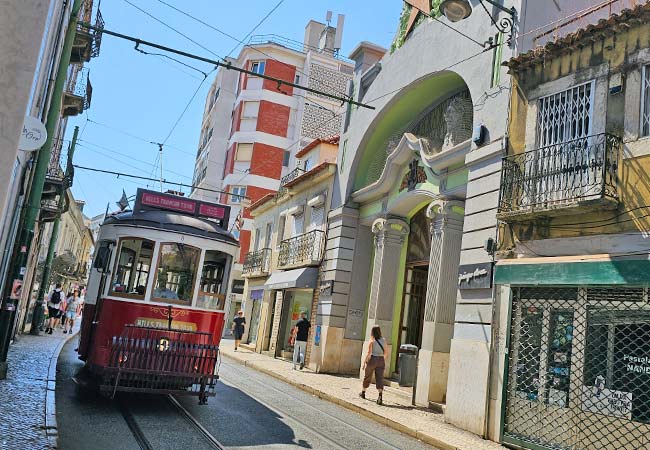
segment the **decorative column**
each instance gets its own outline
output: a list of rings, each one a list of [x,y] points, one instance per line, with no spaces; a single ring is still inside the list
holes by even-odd
[[[449,362],[450,343],[453,333],[457,292],[457,278],[462,239],[464,201],[436,200],[429,205],[426,214],[431,220],[431,245],[422,340],[422,347],[419,352],[416,404],[427,406],[429,401],[436,402],[445,402]]]
[[[410,229],[407,221],[397,218],[381,218],[375,220],[372,226],[375,250],[372,275],[366,332],[366,337],[362,358],[364,358],[371,330],[374,325],[379,325],[386,340],[388,349],[388,361],[390,361],[392,345],[391,338],[393,323],[393,314],[396,297],[396,289],[399,277],[403,275],[397,270],[400,265],[400,260],[402,253],[402,248],[409,234]],[[390,364],[386,363],[386,373],[390,372]]]

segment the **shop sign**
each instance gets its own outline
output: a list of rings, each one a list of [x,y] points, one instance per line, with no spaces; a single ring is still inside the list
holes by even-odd
[[[481,263],[479,264],[459,265],[458,278],[458,289],[477,289],[492,288],[492,279],[493,263]]]
[[[632,415],[632,393],[603,388],[604,383],[599,383],[598,376],[594,386],[583,386],[582,393],[582,410],[613,417],[625,418],[631,421]]]
[[[333,291],[333,283],[332,279],[327,281],[322,281],[320,284],[320,290],[319,288],[320,294],[318,294],[322,297],[329,296],[331,296]]]
[[[244,290],[244,285],[245,281],[243,280],[234,279],[232,285],[232,287],[231,292],[237,294],[243,294]]]
[[[250,293],[250,299],[253,300],[260,300],[263,298],[264,290],[262,289],[258,290],[251,290]]]
[[[43,123],[39,119],[26,115],[22,131],[19,141],[19,149],[23,151],[32,151],[40,149],[44,145],[47,138],[47,132]]]
[[[320,345],[321,335],[321,326],[317,324],[314,337],[314,345],[318,346]]]
[[[10,297],[11,300],[19,300],[21,296],[23,282],[19,279],[14,279],[13,282]]]
[[[623,358],[623,362],[625,363],[627,372],[650,375],[650,357],[644,356],[643,357],[632,355],[624,354]]]

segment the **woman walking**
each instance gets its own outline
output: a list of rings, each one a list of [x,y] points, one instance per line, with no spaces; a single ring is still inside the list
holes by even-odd
[[[234,317],[232,328],[235,338],[235,351],[237,351],[243,336],[245,328],[246,321],[243,315],[243,311],[240,310],[235,318]]]
[[[77,315],[77,311],[79,307],[79,290],[75,289],[72,296],[68,298],[65,313],[65,320],[64,329],[63,333],[72,333],[73,328],[75,319]]]
[[[365,372],[363,382],[363,387],[359,397],[366,399],[365,394],[371,382],[373,371],[375,375],[376,387],[378,391],[377,405],[383,405],[383,400],[382,396],[383,392],[383,385],[385,364],[385,360],[387,356],[386,345],[386,341],[382,336],[380,326],[374,326],[371,331],[371,337],[368,345],[367,354],[363,366]]]

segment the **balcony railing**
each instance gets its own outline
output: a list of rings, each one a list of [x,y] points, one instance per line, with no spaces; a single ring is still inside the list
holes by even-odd
[[[315,265],[319,263],[321,259],[324,240],[324,232],[320,230],[315,230],[287,239],[281,242],[278,260],[278,267],[283,268],[299,266]]]
[[[276,198],[283,196],[287,191],[285,185],[294,180],[306,172],[305,170],[297,166],[295,169],[284,176],[281,179],[280,187],[276,195]]]
[[[70,116],[78,115],[90,107],[92,95],[92,86],[89,77],[89,70],[76,65],[71,65],[69,71],[64,91],[63,116]]]
[[[243,265],[243,275],[264,275],[269,273],[271,256],[271,249],[267,248],[266,248],[250,252],[246,254]]]
[[[576,208],[582,206],[591,206],[595,203],[615,207],[618,202],[618,186],[621,149],[622,141],[618,137],[603,133],[547,146],[523,153],[506,156],[503,160],[500,201],[498,215],[500,219],[523,219],[533,214],[537,214],[550,216],[576,212]]]
[[[248,46],[253,45],[261,45],[273,43],[298,52],[305,53],[310,50],[321,53],[324,53],[320,48],[309,46],[301,42],[274,34],[267,34],[263,35],[252,35],[247,44]],[[329,55],[341,61],[352,63],[354,62],[338,53],[328,52]]]

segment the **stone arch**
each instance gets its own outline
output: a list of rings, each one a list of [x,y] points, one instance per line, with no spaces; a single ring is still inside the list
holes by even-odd
[[[347,195],[369,185],[379,177],[385,165],[388,154],[392,151],[391,145],[406,132],[410,132],[417,127],[420,121],[439,107],[446,101],[450,101],[455,96],[462,92],[466,99],[465,110],[472,102],[471,96],[468,86],[460,75],[451,71],[445,71],[432,74],[414,81],[409,85],[398,92],[375,117],[362,138],[354,156],[351,167],[351,176],[348,182]],[[470,106],[470,113],[463,114],[463,120],[469,123],[470,131],[473,120],[473,110]],[[430,143],[430,147],[435,148],[437,143]],[[471,137],[471,133],[466,138]]]

